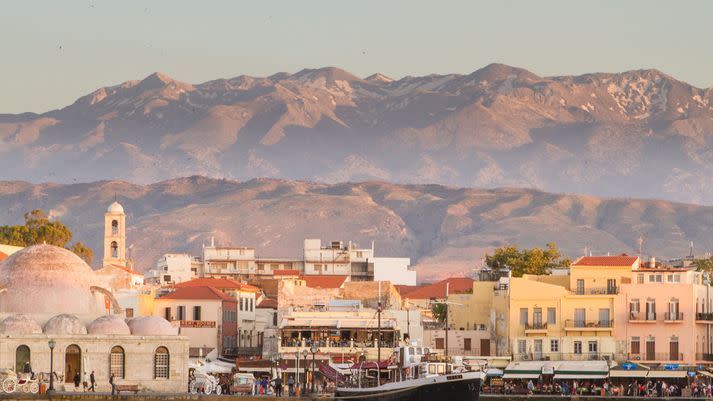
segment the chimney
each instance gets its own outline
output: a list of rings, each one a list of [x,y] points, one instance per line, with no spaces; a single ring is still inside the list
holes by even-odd
[[[648,265],[649,268],[656,268],[656,258],[654,256],[650,256],[649,258]]]

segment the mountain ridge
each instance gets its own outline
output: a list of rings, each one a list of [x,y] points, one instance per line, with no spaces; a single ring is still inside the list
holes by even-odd
[[[708,178],[713,172],[713,89],[697,88],[653,68],[621,72],[542,77],[522,68],[494,63],[467,74],[408,76],[393,80],[378,73],[362,78],[336,67],[304,69],[294,73],[278,73],[267,77],[233,76],[190,85],[156,71],[141,80],[133,80],[95,90],[65,107],[40,114],[0,114],[0,178],[39,181],[83,182],[118,178],[144,183],[194,174],[241,180],[257,177],[315,180],[328,182],[382,180],[403,183],[439,183],[461,187],[531,187],[551,192],[581,193],[611,197],[629,196],[711,204],[713,185]]]

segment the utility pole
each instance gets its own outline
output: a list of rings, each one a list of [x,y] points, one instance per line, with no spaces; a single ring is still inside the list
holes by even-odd
[[[378,283],[378,289],[377,318],[377,369],[379,369],[378,366],[381,360],[381,311],[382,307],[381,296],[381,280]]]
[[[445,353],[446,359],[448,356],[448,346],[449,322],[448,315],[449,310],[448,303],[449,288],[449,284],[447,281],[446,286],[446,301],[444,305],[445,305]]]

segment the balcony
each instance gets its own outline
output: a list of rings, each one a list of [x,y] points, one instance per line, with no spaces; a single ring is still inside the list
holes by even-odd
[[[547,323],[537,322],[535,323],[526,323],[525,326],[525,333],[528,334],[546,334],[547,330]]]
[[[633,354],[631,353],[627,354],[628,360],[632,361],[655,362],[676,362],[683,361],[683,353],[645,353]]]
[[[657,319],[657,316],[655,312],[648,312],[650,313],[633,311],[629,313],[629,323],[655,323]]]
[[[577,288],[575,292],[576,295],[615,295],[619,294],[620,287],[614,286],[612,287],[595,287],[581,288]]]
[[[600,360],[604,360],[611,361],[615,356],[611,353],[588,352],[578,353],[548,352],[543,352],[539,353],[535,352],[531,352],[527,353],[516,353],[512,356],[514,361],[544,361],[548,360],[557,361],[577,361]]]
[[[713,313],[696,313],[696,320],[697,322],[706,323],[713,323]]]
[[[696,361],[702,361],[709,362],[713,362],[713,353],[697,353],[696,356]]]
[[[565,331],[609,331],[613,330],[613,320],[591,320],[593,321],[585,320],[565,320]]]
[[[248,346],[236,348],[224,348],[222,357],[223,356],[227,358],[246,357],[261,356],[263,351],[262,346],[252,347]]]
[[[667,323],[681,323],[683,320],[683,313],[681,312],[666,312],[664,316],[664,322]]]

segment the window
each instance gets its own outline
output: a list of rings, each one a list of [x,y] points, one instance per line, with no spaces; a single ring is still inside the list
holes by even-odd
[[[241,296],[240,301],[240,303],[239,310],[242,311],[244,310],[244,300]]]
[[[166,347],[158,347],[155,352],[154,371],[154,375],[156,379],[169,379],[169,353]]]
[[[109,375],[113,374],[117,378],[124,379],[125,364],[124,351],[122,347],[118,346],[114,346],[111,350],[110,357],[110,364]]]
[[[436,338],[435,341],[435,345],[436,349],[440,349],[440,350],[444,349],[444,338]]]
[[[533,324],[536,328],[542,326],[542,309],[540,308],[534,308],[533,311]]]
[[[574,309],[574,326],[577,327],[585,327],[586,323],[586,310],[583,308],[578,308]]]
[[[257,266],[257,270],[260,271],[264,271],[264,264],[262,263],[258,263]]]
[[[277,312],[274,312],[273,315],[273,320],[272,318],[273,324],[272,322],[273,326],[277,326],[278,322],[277,324],[278,317]]]
[[[315,264],[314,266],[314,270],[317,272],[322,272],[322,265],[320,264]]]
[[[553,325],[556,324],[556,308],[548,308],[547,311],[547,324]]]
[[[526,340],[518,340],[518,353],[521,354],[525,354],[526,352]]]
[[[118,245],[116,241],[112,241],[111,244],[111,257],[114,258],[118,258]]]
[[[201,319],[201,306],[194,306],[193,309],[193,320],[196,321],[200,321]]]
[[[681,278],[680,274],[675,274],[673,277],[673,282],[678,283],[682,282],[681,281]]]
[[[169,321],[173,320],[171,314],[171,308],[169,307],[165,307],[164,310],[164,318]]]
[[[464,338],[464,342],[463,349],[465,351],[470,351],[471,349],[471,339],[469,338]]]
[[[134,316],[134,309],[132,308],[126,308],[125,311],[125,317],[128,318],[133,318]]]
[[[255,300],[251,298],[250,301],[250,311],[254,311],[254,302]]]
[[[111,224],[112,231],[112,235],[118,235],[118,222],[117,220],[113,220]]]
[[[581,341],[574,341],[573,346],[573,350],[574,354],[582,354],[582,345]]]
[[[550,352],[559,352],[559,340],[557,339],[554,339],[550,340]]]
[[[484,324],[479,324],[478,327],[479,330],[482,331],[486,331],[486,325]]]
[[[31,353],[30,348],[26,345],[19,345],[16,350],[16,359],[15,372],[24,372],[26,364],[31,364]]]
[[[526,308],[520,308],[520,324],[525,325],[528,323],[528,309]]]
[[[657,283],[661,283],[663,278],[663,275],[661,274],[656,274],[655,277],[656,277],[656,281]]]
[[[629,305],[629,309],[630,313],[638,313],[640,310],[640,303],[639,299],[631,299]]]
[[[582,279],[577,279],[576,284],[576,292],[577,294],[582,295],[584,294],[584,280]]]
[[[655,275],[652,274],[648,276],[649,278],[649,282],[651,283],[655,282]]]
[[[639,284],[643,284],[644,282],[644,274],[638,274],[637,277],[637,283]]]
[[[177,319],[183,321],[181,320],[186,320],[185,308],[186,307],[182,305],[177,307]]]
[[[674,282],[673,281],[673,274],[668,274],[666,277],[666,281],[670,283]]]
[[[612,327],[612,323],[610,317],[610,309],[606,308],[603,308],[599,309],[599,322],[598,322],[600,327]]]
[[[357,251],[356,253],[356,257],[358,258],[362,258],[363,256],[363,252],[361,251]]]
[[[271,269],[273,270],[277,270],[279,269],[279,265],[277,264],[271,264]]]
[[[588,352],[591,354],[596,354],[598,351],[598,345],[597,341],[589,341],[588,344]]]
[[[635,336],[631,338],[630,348],[631,352],[631,354],[635,355],[639,355],[640,353],[640,337],[636,336]]]
[[[163,279],[165,283],[170,283],[171,281],[171,275],[165,275],[164,274]]]

